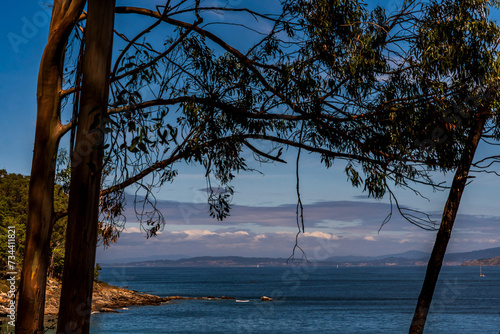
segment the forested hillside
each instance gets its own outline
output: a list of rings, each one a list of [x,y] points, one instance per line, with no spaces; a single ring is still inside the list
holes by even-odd
[[[19,272],[22,265],[24,250],[26,229],[28,196],[29,181],[29,177],[19,174],[9,173],[1,168],[0,173],[0,266],[3,276],[7,272],[6,268],[8,256],[7,240],[8,236],[7,229],[11,226],[15,226],[16,244],[16,249],[15,254],[17,271]],[[54,224],[51,242],[51,257],[49,275],[53,277],[58,277],[62,274],[64,253],[64,247],[66,218],[61,218]],[[61,212],[67,209],[68,201],[68,196],[59,185],[55,187],[55,199],[54,208],[55,212]]]

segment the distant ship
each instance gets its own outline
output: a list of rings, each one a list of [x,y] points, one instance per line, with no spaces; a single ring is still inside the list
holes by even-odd
[[[482,272],[482,267],[480,264],[480,271],[479,276],[481,277],[485,277],[484,273],[483,275]]]

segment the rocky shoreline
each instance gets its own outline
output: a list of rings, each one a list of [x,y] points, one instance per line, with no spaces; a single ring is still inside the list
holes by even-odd
[[[213,300],[234,299],[236,298],[226,296],[216,297],[211,296],[203,297],[193,297],[171,296],[161,297],[114,286],[104,282],[95,282],[94,287],[92,305],[92,313],[117,312],[130,306],[159,305],[174,300]],[[52,316],[56,316],[58,312],[61,289],[61,285],[60,281],[53,279],[48,279],[47,284],[47,294],[45,306],[45,315]],[[7,308],[10,300],[6,292],[0,292],[0,316],[5,316],[9,313]],[[264,296],[261,301],[272,301],[272,299]]]
[[[116,312],[116,310],[130,306],[153,305],[159,305],[172,299],[168,297],[164,298],[152,295],[129,290],[115,286],[110,285],[104,282],[95,282],[94,286],[92,306],[92,312]],[[59,307],[59,302],[61,291],[61,285],[60,281],[53,279],[48,279],[47,286],[45,309],[45,315],[57,315]],[[0,316],[5,316],[9,313],[7,308],[10,300],[6,292],[0,292]]]

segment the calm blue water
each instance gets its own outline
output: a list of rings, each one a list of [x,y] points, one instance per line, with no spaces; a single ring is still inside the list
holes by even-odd
[[[131,289],[161,296],[171,295],[192,296],[229,296],[251,302],[241,303],[231,300],[192,300],[178,301],[159,306],[132,307],[117,314],[96,314],[92,316],[91,330],[92,334],[105,333],[314,333],[407,333],[425,272],[424,267],[382,267],[330,268],[298,267],[279,268],[103,268],[101,278],[106,282]],[[487,277],[479,278],[478,267],[444,267],[424,333],[491,333],[498,334],[500,330],[500,267],[486,267],[483,271]],[[260,302],[260,296],[274,297],[275,302]]]

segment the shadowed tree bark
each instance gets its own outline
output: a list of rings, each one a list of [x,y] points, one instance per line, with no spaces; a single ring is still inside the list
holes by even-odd
[[[239,50],[210,30],[212,23],[201,25],[205,11],[241,11],[260,18],[257,13],[243,9],[201,8],[199,1],[181,1],[173,7],[170,1],[151,10],[133,7],[116,7],[116,13],[140,15],[156,21],[133,38],[117,33],[126,43],[110,76],[108,63],[111,54],[113,19],[109,12],[111,4],[94,0],[90,3],[84,71],[84,82],[52,96],[53,110],[57,110],[53,122],[40,123],[48,139],[40,138],[38,163],[54,161],[60,136],[78,124],[78,132],[73,164],[66,262],[59,331],[88,330],[94,258],[103,149],[103,118],[109,119],[110,149],[105,155],[119,167],[109,167],[116,177],[101,194],[104,203],[109,192],[123,193],[125,187],[139,182],[147,175],[154,175],[159,185],[172,180],[178,171],[170,169],[175,161],[195,162],[206,167],[208,177],[213,173],[223,186],[227,186],[238,171],[248,169],[240,154],[244,146],[263,159],[282,162],[280,155],[283,146],[293,146],[319,153],[327,168],[337,159],[360,162],[359,168],[349,164],[346,172],[354,186],[363,185],[372,197],[383,197],[388,187],[385,179],[395,180],[396,184],[407,186],[406,180],[427,182],[428,167],[455,170],[468,130],[446,121],[446,109],[463,98],[457,91],[469,78],[442,91],[450,81],[448,71],[435,71],[435,56],[443,53],[436,40],[423,38],[428,35],[411,6],[388,18],[380,12],[370,15],[359,9],[357,2],[305,1],[284,1],[298,7],[292,18],[270,20],[274,27],[247,50]],[[61,96],[82,92],[79,122],[61,126],[58,117]],[[178,28],[157,50],[140,38],[160,24]],[[428,130],[446,128],[450,145],[434,145],[432,150],[421,149],[418,142],[431,136]],[[44,212],[34,211],[34,215],[52,217],[52,193],[32,191],[33,199]],[[37,255],[26,262],[30,266],[23,275],[45,276],[44,257]],[[32,240],[37,243],[31,253],[48,246],[49,224],[41,224],[42,235],[33,228]],[[153,235],[164,223],[164,218],[145,215],[148,235]],[[107,104],[108,78],[114,82],[115,100],[107,118],[103,116]],[[123,206],[119,199],[103,207],[103,214],[119,215]],[[230,205],[215,198],[215,214],[225,217]],[[274,152],[258,150],[252,143],[258,140],[273,143]],[[48,171],[37,179],[45,185],[53,180],[53,172]],[[37,327],[43,321],[43,305],[38,302],[32,309],[42,315],[37,320]],[[152,101],[141,101],[147,87],[155,95]],[[55,1],[59,12],[75,1]],[[280,40],[279,36],[296,29],[295,38]],[[59,46],[59,72],[65,43]],[[415,64],[414,60],[427,56],[429,63]],[[37,283],[39,294],[44,295],[44,285]],[[428,44],[419,45],[420,38],[434,48],[428,53]],[[52,138],[51,125],[60,130]],[[414,56],[405,50],[422,50]],[[367,175],[364,182],[356,169]],[[287,49],[292,42],[296,50]],[[295,51],[299,56],[288,59]],[[61,87],[59,73],[57,91]],[[425,31],[422,38],[416,31]],[[302,16],[309,18],[300,24]]]
[[[481,139],[489,113],[488,108],[483,108],[476,116],[475,123],[470,133],[463,151],[463,155],[460,163],[457,168],[443,213],[441,222],[427,267],[426,274],[409,332],[411,334],[419,334],[423,333],[426,320],[432,300],[435,289],[455,220],[459,207],[462,195],[466,186],[469,173],[477,147]]]
[[[85,1],[55,0],[53,9],[48,41],[42,57],[39,71],[37,91],[37,115],[35,139],[29,194],[27,232],[24,259],[19,292],[18,312],[16,322],[16,333],[43,333],[43,321],[45,298],[45,290],[47,271],[49,265],[50,239],[51,231],[55,221],[54,208],[54,181],[56,162],[59,140],[64,131],[60,118],[60,92],[62,88],[63,65],[65,48],[68,38],[84,7]]]
[[[66,333],[76,330],[80,333],[89,333],[93,280],[99,212],[99,196],[103,161],[105,126],[103,118],[107,111],[114,22],[115,0],[89,0],[88,5],[87,26],[85,34],[85,49],[83,57],[80,109],[74,154],[72,160],[72,168],[67,235],[65,255],[65,263],[58,321],[58,333]]]

